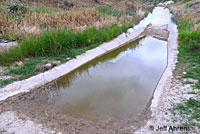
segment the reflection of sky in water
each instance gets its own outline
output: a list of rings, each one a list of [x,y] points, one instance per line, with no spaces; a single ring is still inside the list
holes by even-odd
[[[111,115],[119,117],[126,115],[135,115],[139,113],[146,105],[148,101],[152,95],[154,89],[166,65],[167,53],[167,43],[151,37],[146,37],[140,41],[140,45],[134,49],[129,49],[125,51],[120,53],[116,58],[102,62],[77,75],[72,81],[69,87],[60,86],[59,91],[59,95],[56,99],[56,108],[60,112],[74,115],[78,116],[91,115],[96,115],[100,116],[107,115]]]
[[[9,43],[0,43],[0,46],[5,46]]]

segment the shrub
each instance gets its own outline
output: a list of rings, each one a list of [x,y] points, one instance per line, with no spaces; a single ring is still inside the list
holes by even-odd
[[[11,13],[22,13],[22,14],[26,13],[29,7],[29,6],[22,3],[11,2],[8,6],[8,11]]]
[[[99,3],[99,0],[92,0],[93,2],[98,3]]]
[[[74,3],[67,0],[64,0],[64,4],[66,9],[69,9],[74,7]]]

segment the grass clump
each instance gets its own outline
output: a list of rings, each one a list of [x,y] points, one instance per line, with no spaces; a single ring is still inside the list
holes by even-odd
[[[64,4],[66,9],[69,9],[74,7],[74,3],[70,1],[66,0],[64,0]]]
[[[15,2],[11,1],[12,2],[8,5],[8,9],[10,13],[19,13],[20,12],[22,14],[26,13],[29,7],[28,5],[21,3],[17,2],[19,3]]]
[[[110,27],[103,27],[99,29],[95,28],[97,27],[92,27],[88,28],[81,32],[80,31],[76,32],[71,31],[66,29],[50,30],[45,31],[41,36],[35,38],[31,37],[27,38],[23,40],[22,41],[19,46],[13,48],[8,51],[4,51],[0,53],[0,64],[4,65],[8,65],[14,61],[22,60],[25,58],[34,57],[38,57],[51,56],[58,55],[63,53],[68,55],[71,56],[72,52],[71,54],[72,49],[79,48],[84,48],[89,47],[93,45],[98,45],[106,41],[108,41],[115,37],[121,33],[127,30],[128,28],[134,26],[131,24],[124,24],[121,26],[119,26],[115,24]]]
[[[181,103],[174,105],[173,109],[170,110],[175,111],[177,111],[178,115],[179,113],[183,119],[181,119],[182,125],[184,126],[188,126],[194,130],[196,129],[199,130],[200,128],[200,124],[197,123],[200,122],[200,101],[196,99],[192,98],[188,98],[190,99],[186,100],[182,103]]]
[[[97,11],[105,15],[115,16],[119,18],[120,17],[123,15],[128,15],[132,16],[134,14],[131,12],[126,12],[122,10],[117,10],[110,7],[104,6],[99,6],[95,8],[96,10]]]
[[[186,31],[184,31],[180,33],[179,36],[179,41],[180,39],[183,43],[184,41],[185,47],[188,51],[195,52],[199,53],[200,55],[200,31],[194,31],[190,32]]]
[[[179,62],[181,62],[187,64],[187,73],[182,77],[188,78],[190,78],[197,79],[199,82],[195,84],[197,88],[200,88],[200,31],[194,31],[192,30],[192,26],[193,26],[191,22],[185,23],[188,22],[184,20],[179,23],[179,53],[178,58]]]

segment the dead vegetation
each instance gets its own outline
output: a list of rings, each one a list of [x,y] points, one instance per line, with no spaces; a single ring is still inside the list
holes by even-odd
[[[191,22],[191,19],[194,24],[193,30],[200,30],[200,0],[191,0],[187,2],[178,2],[171,6],[170,7],[171,10],[175,16],[174,19],[175,21],[179,21],[176,19],[181,19],[183,18],[189,22]]]
[[[151,9],[144,4],[138,1],[121,1],[113,0],[109,1],[101,0],[96,1],[92,0],[71,0],[70,2],[74,3],[74,7],[66,10],[63,0],[26,0],[28,1],[22,0],[15,0],[13,4],[13,2],[3,0],[0,4],[0,29],[1,35],[3,39],[14,40],[20,40],[28,36],[38,36],[44,31],[48,29],[53,29],[66,28],[70,30],[74,30],[76,31],[83,30],[87,27],[94,26],[99,27],[112,25],[113,23],[117,24],[121,24],[125,21],[131,21],[137,23],[141,17],[141,14],[138,14],[137,10],[144,12]],[[115,10],[126,11],[132,12],[134,14],[130,15],[124,14],[118,17],[111,15],[106,15],[99,12],[95,10],[95,7],[100,5],[115,9]]]

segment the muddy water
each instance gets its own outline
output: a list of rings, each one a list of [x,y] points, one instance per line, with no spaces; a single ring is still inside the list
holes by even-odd
[[[54,108],[56,113],[66,114],[74,117],[78,117],[90,119],[101,119],[110,116],[117,118],[123,118],[129,116],[135,116],[141,112],[146,106],[151,97],[155,87],[160,78],[163,71],[166,66],[167,52],[167,43],[151,37],[147,37],[142,39],[138,42],[131,43],[126,47],[102,57],[88,64],[83,66],[72,73],[62,78],[57,81],[57,85],[54,89],[49,96],[49,101],[54,103]]]

